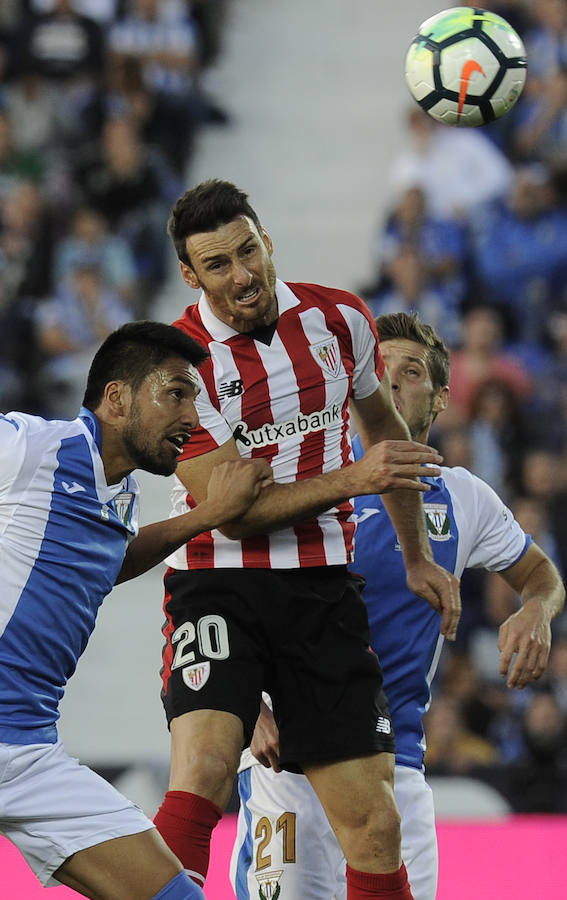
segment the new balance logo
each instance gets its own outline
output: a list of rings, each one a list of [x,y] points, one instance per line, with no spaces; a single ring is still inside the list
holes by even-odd
[[[242,379],[238,379],[228,382],[223,382],[219,385],[218,396],[220,400],[239,396],[243,393],[243,383]]]
[[[376,732],[386,734],[390,734],[392,730],[391,723],[389,719],[381,716],[382,717],[378,717],[377,723],[375,728]]]
[[[85,492],[86,488],[74,481],[70,485],[67,481],[62,481],[62,485],[64,489],[67,493],[72,494],[79,492]]]

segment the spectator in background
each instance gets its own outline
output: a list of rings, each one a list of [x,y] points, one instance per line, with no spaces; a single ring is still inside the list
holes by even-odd
[[[193,132],[198,125],[210,122],[224,124],[227,120],[225,113],[206,96],[201,83],[200,31],[192,17],[192,4],[165,4],[157,0],[127,0],[125,14],[110,30],[109,43],[111,59],[122,63],[132,57],[139,62],[144,82],[160,100],[160,111],[163,117],[162,126],[170,133],[174,123],[182,151],[187,154]]]
[[[362,294],[372,296],[379,292],[389,264],[405,247],[411,247],[419,256],[426,270],[427,278],[433,288],[452,298],[452,305],[460,306],[464,298],[465,290],[464,268],[467,252],[466,232],[462,224],[453,220],[432,216],[428,209],[423,188],[416,186],[411,186],[403,190],[391,211],[384,226],[380,228],[375,244],[375,260],[377,279],[375,284],[362,289]]]
[[[13,187],[16,182],[25,179],[30,179],[40,184],[44,171],[43,161],[38,151],[26,150],[17,147],[14,138],[14,132],[11,120],[6,111],[0,110],[0,199],[4,198],[8,190]]]
[[[154,89],[144,81],[141,60],[135,56],[121,56],[113,54],[106,61],[104,80],[98,85],[84,111],[84,144],[97,138],[107,118],[122,117],[129,118],[134,125],[138,134],[145,144],[162,152],[177,175],[181,175],[192,151],[196,124],[187,109],[180,110],[178,101],[163,90]]]
[[[551,531],[557,546],[559,555],[559,566],[562,572],[567,572],[567,523],[565,513],[567,506],[567,474],[562,453],[551,450],[546,446],[534,446],[524,456],[522,467],[522,493],[540,503],[546,510]]]
[[[75,9],[72,0],[53,0],[51,8],[44,12],[24,16],[15,37],[17,59],[46,78],[54,94],[60,110],[64,116],[65,139],[72,143],[79,135],[80,112],[95,83],[102,77],[105,49],[105,34],[99,23],[89,16],[78,13]]]
[[[24,362],[26,353],[29,360],[30,350],[29,335],[25,326],[26,322],[20,307],[9,299],[4,283],[2,268],[0,264],[0,413],[4,413],[17,407],[19,402],[29,402],[24,375]]]
[[[128,242],[121,236],[110,232],[108,223],[102,214],[87,206],[82,206],[74,213],[68,233],[54,246],[53,279],[55,284],[65,281],[73,271],[77,262],[90,254],[100,261],[101,273],[107,286],[118,294],[125,305],[132,310],[135,306],[137,291],[137,278],[135,258]]]
[[[560,570],[561,562],[557,541],[550,526],[547,507],[540,499],[534,496],[525,496],[520,494],[515,497],[511,503],[512,510],[517,520],[525,531],[529,533],[538,544],[551,559]]]
[[[5,192],[0,209],[0,263],[5,294],[9,301],[22,297],[31,297],[39,299],[50,291],[52,250],[54,236],[51,212],[37,183],[30,180],[16,181]]]
[[[562,623],[560,618],[559,623],[560,634],[554,639],[552,652],[550,656],[546,682],[565,715],[567,715],[567,635],[565,632],[561,633],[561,629]]]
[[[30,154],[55,154],[59,137],[60,137],[58,108],[54,94],[50,91],[47,79],[28,62],[18,65],[16,73],[5,89],[4,102],[4,109],[10,123],[12,144],[18,152]]]
[[[187,8],[167,6],[158,0],[126,0],[124,15],[111,26],[109,38],[109,52],[114,58],[123,59],[134,57],[140,61],[145,82],[155,90],[164,91],[173,96],[186,99],[191,96],[193,81],[199,66],[197,32],[189,17]]]
[[[523,714],[522,721],[523,752],[515,764],[511,765],[507,773],[508,795],[517,813],[564,813],[567,808],[567,717],[554,694],[545,688],[533,692]]]
[[[447,426],[469,423],[475,394],[479,384],[488,378],[509,384],[518,398],[522,400],[528,396],[531,389],[532,383],[529,373],[519,360],[507,353],[504,348],[505,329],[504,320],[500,311],[487,305],[469,307],[464,314],[462,322],[462,340],[460,346],[451,352],[451,404],[446,414]]]
[[[171,173],[165,161],[155,151],[149,152],[140,137],[132,120],[128,117],[108,118],[104,124],[100,141],[88,156],[79,159],[75,171],[76,179],[85,202],[104,216],[113,230],[130,244],[135,258],[141,294],[138,313],[142,313],[165,277],[166,229],[167,211],[172,189],[178,182],[171,180]]]
[[[72,418],[80,404],[84,392],[89,362],[98,346],[114,330],[131,319],[131,312],[121,301],[118,295],[105,284],[101,262],[96,250],[76,258],[71,276],[59,286],[57,294],[53,298],[39,305],[36,312],[37,341],[40,350],[44,355],[45,361],[40,374],[44,393],[44,406],[49,416],[60,418]]]
[[[503,307],[508,317],[514,339],[528,346],[541,344],[547,336],[547,323],[563,291],[567,275],[567,210],[557,205],[555,196],[547,170],[541,166],[520,167],[515,172],[511,187],[504,201],[496,201],[478,211],[471,219],[471,262],[479,293],[495,305]]]
[[[374,296],[366,297],[366,301],[375,317],[381,315],[397,312],[418,313],[421,319],[430,323],[448,345],[454,346],[460,338],[460,318],[457,297],[441,282],[432,283],[429,277],[428,268],[423,257],[418,250],[410,244],[401,244],[384,266],[384,277],[382,285]]]
[[[523,456],[529,446],[530,435],[516,389],[511,383],[496,377],[487,377],[478,382],[471,399],[469,430],[472,458],[471,462],[473,472],[486,481],[508,502],[513,494],[518,490],[521,478],[521,467]]]
[[[434,701],[424,718],[427,749],[424,757],[428,775],[468,775],[479,767],[493,765],[498,762],[497,750],[490,741],[475,734],[466,727],[459,704],[455,699],[443,693],[435,695]]]
[[[492,141],[477,129],[462,129],[452,128],[439,124],[414,104],[406,117],[406,141],[392,167],[389,179],[395,191],[399,192],[411,186],[420,186],[424,192],[431,215],[443,218],[454,218],[462,221],[478,205],[504,196],[510,186],[513,171],[511,163]]]

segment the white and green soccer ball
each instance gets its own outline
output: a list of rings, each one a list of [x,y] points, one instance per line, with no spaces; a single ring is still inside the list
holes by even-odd
[[[405,76],[410,92],[421,108],[438,121],[455,126],[479,126],[498,119],[512,108],[522,92],[526,77],[526,55],[525,48],[518,34],[505,19],[484,9],[469,7],[456,7],[440,12],[423,22],[408,50],[405,65]]]

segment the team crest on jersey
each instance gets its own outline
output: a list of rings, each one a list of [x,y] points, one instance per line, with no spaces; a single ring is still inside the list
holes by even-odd
[[[134,495],[132,492],[123,492],[116,496],[112,502],[117,515],[125,526],[128,527],[131,525],[132,512]]]
[[[310,345],[310,349],[313,356],[322,369],[328,372],[331,376],[336,377],[340,374],[341,368],[341,360],[337,337],[332,337],[331,339]]]
[[[209,660],[204,662],[185,667],[182,670],[183,681],[187,687],[194,691],[200,690],[208,680],[210,673],[210,664]]]
[[[424,503],[424,507],[428,534],[431,540],[443,542],[451,538],[450,524],[451,525],[447,510],[448,510],[447,504],[435,503]]]
[[[256,877],[259,883],[259,895],[260,900],[277,900],[281,891],[281,887],[279,882],[283,874],[283,870],[273,870],[268,873],[264,873],[260,875],[256,874]]]

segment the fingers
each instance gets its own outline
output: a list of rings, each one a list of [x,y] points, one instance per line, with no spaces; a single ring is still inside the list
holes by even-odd
[[[408,572],[408,585],[412,591],[426,600],[441,616],[440,632],[449,640],[455,640],[461,612],[460,582],[454,575],[432,561],[424,561],[419,568],[418,572],[414,570]]]
[[[429,477],[438,477],[441,473],[439,466],[443,458],[434,448],[412,441],[383,441],[373,445],[361,460],[356,463],[368,486],[374,493],[385,493],[392,490],[405,489],[427,492],[430,488],[420,483],[419,479]]]
[[[525,605],[502,624],[499,630],[498,645],[500,652],[500,676],[507,679],[507,687],[521,689],[542,676],[547,666],[551,645],[551,629],[546,619],[539,616],[534,617],[533,612],[528,610]]]
[[[457,630],[461,614],[461,606],[460,593],[458,585],[449,584],[441,599],[441,606],[442,618],[440,631],[444,635],[446,639],[453,641],[456,639]]]
[[[528,684],[539,679],[543,674],[547,666],[548,652],[546,648],[535,646],[519,651],[514,662],[511,666],[515,651],[508,649],[501,652],[500,673],[503,678],[507,678],[507,687],[512,688],[522,689]]]
[[[388,485],[377,491],[382,494],[388,493],[394,490],[405,489],[423,492],[424,493],[430,491],[431,485],[416,479],[423,477],[437,477],[441,475],[441,470],[435,467],[427,466],[429,467],[419,467],[411,471],[398,474],[391,474]]]

